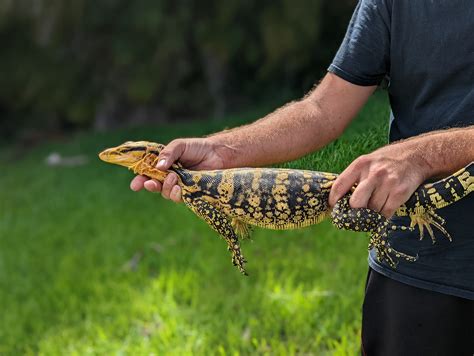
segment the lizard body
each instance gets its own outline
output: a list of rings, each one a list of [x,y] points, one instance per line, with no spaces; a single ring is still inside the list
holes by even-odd
[[[178,175],[178,183],[181,188],[183,201],[190,209],[226,240],[229,249],[232,253],[232,262],[245,274],[244,263],[246,262],[241,253],[239,239],[249,237],[251,226],[280,230],[300,228],[319,223],[329,217],[337,228],[370,233],[369,248],[376,248],[380,259],[386,260],[395,267],[394,257],[413,261],[417,258],[392,249],[387,240],[389,230],[404,230],[419,227],[421,239],[426,229],[434,241],[433,225],[451,240],[450,234],[443,227],[445,221],[434,212],[459,200],[474,190],[474,162],[441,181],[420,186],[407,202],[396,211],[395,216],[409,216],[411,220],[410,226],[396,226],[379,213],[365,208],[354,209],[349,206],[350,193],[340,200],[332,210],[329,206],[328,201],[330,190],[338,174],[305,170],[270,168],[240,168],[217,170],[192,171],[185,169],[177,162],[166,173],[155,168],[159,154],[164,145],[143,141],[125,143],[119,146],[105,150],[99,156],[104,161],[125,166],[137,174],[144,175],[162,182],[171,171]]]

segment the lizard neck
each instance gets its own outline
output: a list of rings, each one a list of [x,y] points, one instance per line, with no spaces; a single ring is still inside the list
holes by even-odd
[[[142,162],[140,162],[129,168],[130,169],[136,174],[146,176],[150,178],[155,179],[162,183],[168,174],[168,172],[159,170],[155,167],[146,163]]]
[[[166,177],[170,173],[165,171],[161,171],[156,168],[156,165],[158,161],[158,155],[154,153],[148,153],[140,160],[132,164],[128,168],[136,174],[144,175],[150,178],[155,179],[162,183]]]
[[[158,155],[153,152],[150,152],[144,156],[141,160],[127,167],[132,170],[136,174],[144,175],[150,178],[155,179],[162,183],[170,172],[174,172],[178,175],[180,183],[181,183],[187,186],[191,186],[195,184],[192,172],[183,168],[179,162],[173,164],[168,171],[162,171],[156,168],[156,165],[158,161]]]

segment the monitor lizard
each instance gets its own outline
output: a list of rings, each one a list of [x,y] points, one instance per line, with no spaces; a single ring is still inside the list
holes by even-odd
[[[249,238],[252,226],[279,230],[300,228],[319,223],[328,217],[337,228],[370,233],[369,248],[376,248],[379,260],[385,260],[394,268],[399,257],[413,262],[418,258],[393,249],[386,239],[390,230],[412,230],[417,226],[422,240],[425,228],[435,243],[435,238],[432,227],[438,228],[450,241],[451,237],[443,226],[445,222],[435,211],[462,199],[474,190],[474,162],[448,177],[433,183],[421,185],[406,202],[395,212],[395,216],[408,216],[411,222],[409,226],[397,226],[378,212],[365,208],[351,208],[349,204],[350,192],[337,202],[332,210],[328,203],[329,192],[338,174],[305,170],[274,168],[242,168],[195,171],[186,169],[178,162],[174,163],[167,172],[156,169],[159,154],[165,145],[144,141],[128,142],[105,150],[98,155],[103,161],[127,167],[137,174],[144,175],[162,182],[170,172],[176,172],[182,193],[182,199],[186,206],[201,218],[227,242],[228,249],[232,254],[232,262],[242,273],[246,274],[244,266],[246,262],[241,252],[239,238]]]

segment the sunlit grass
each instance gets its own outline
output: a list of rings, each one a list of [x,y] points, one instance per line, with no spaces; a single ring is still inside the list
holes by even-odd
[[[134,193],[127,188],[132,174],[123,169],[102,163],[95,157],[99,149],[131,139],[147,139],[165,142],[176,136],[200,135],[243,122],[241,117],[221,122],[169,125],[159,128],[139,128],[104,134],[81,134],[69,143],[48,143],[37,147],[19,161],[4,160],[0,182],[0,354],[86,355],[91,354],[200,354],[204,355],[289,354],[342,355],[357,354],[359,346],[360,310],[366,271],[366,235],[336,230],[327,222],[307,229],[278,232],[256,229],[252,241],[243,243],[243,251],[248,260],[249,277],[242,277],[231,263],[224,242],[185,207],[165,201],[157,195],[144,192]],[[354,158],[385,143],[387,111],[385,99],[373,98],[361,116],[343,137],[322,151],[291,163],[292,167],[339,172]],[[86,154],[89,160],[88,164],[75,167],[48,167],[42,161],[51,150],[65,155]]]

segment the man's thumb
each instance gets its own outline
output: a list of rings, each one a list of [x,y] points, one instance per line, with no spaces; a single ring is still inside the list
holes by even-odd
[[[164,147],[160,153],[158,158],[158,162],[156,167],[160,170],[166,170],[170,168],[172,164],[180,158],[183,153],[185,148],[185,144],[180,140],[174,140]]]

